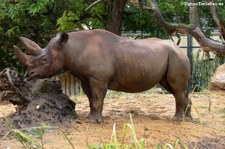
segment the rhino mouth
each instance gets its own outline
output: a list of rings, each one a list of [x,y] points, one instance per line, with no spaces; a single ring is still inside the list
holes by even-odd
[[[24,75],[25,80],[29,81],[38,79],[37,75],[31,75],[28,70],[27,70]]]
[[[37,79],[34,77],[29,76],[29,74],[27,70],[24,75],[24,80],[29,81],[35,81]]]
[[[34,71],[28,71],[28,69],[24,75],[24,79],[25,78],[29,80],[34,80],[39,79],[50,78],[54,76],[54,74],[49,75],[45,75],[41,73],[38,73]]]
[[[24,78],[26,78],[28,80],[35,80],[41,78],[42,78],[40,74],[39,74],[34,71],[32,71],[26,70],[25,75],[24,73]]]

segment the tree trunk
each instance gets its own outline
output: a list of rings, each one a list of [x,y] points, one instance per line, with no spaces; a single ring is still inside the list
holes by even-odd
[[[107,30],[118,35],[121,35],[122,29],[122,25],[123,13],[127,0],[106,0],[106,9],[107,13],[105,25]]]
[[[210,7],[210,11],[215,23],[216,23],[217,26],[220,32],[221,36],[221,40],[224,41],[225,41],[225,31],[224,22],[223,24],[224,20],[223,19],[219,17],[218,12],[217,14],[216,6],[212,5]],[[209,0],[209,2],[215,3],[215,0]]]

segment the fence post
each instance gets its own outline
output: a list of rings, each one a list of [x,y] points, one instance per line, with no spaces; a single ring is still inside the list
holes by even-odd
[[[190,73],[191,78],[190,78],[188,91],[192,91],[191,90],[193,86],[191,79],[192,79],[192,76],[193,72],[192,74],[193,66],[193,58],[192,43],[192,35],[191,37],[189,33],[187,36],[187,55],[190,61],[191,67],[191,75]]]

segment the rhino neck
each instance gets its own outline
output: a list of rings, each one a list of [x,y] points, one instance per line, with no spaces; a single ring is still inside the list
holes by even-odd
[[[65,60],[63,69],[69,71],[76,76],[78,75],[79,66],[81,65],[80,61],[80,57],[82,54],[88,41],[87,41],[85,36],[81,34],[78,33],[80,32],[73,32],[69,33],[69,39],[63,50],[64,50],[64,54]]]

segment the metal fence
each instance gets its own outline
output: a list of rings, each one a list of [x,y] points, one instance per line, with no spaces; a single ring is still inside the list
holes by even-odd
[[[63,93],[64,93],[69,96],[71,96],[76,95],[80,93],[81,89],[80,81],[70,73],[68,72],[66,72],[66,73],[58,75],[53,77],[53,79],[58,80],[61,82],[61,85]]]

